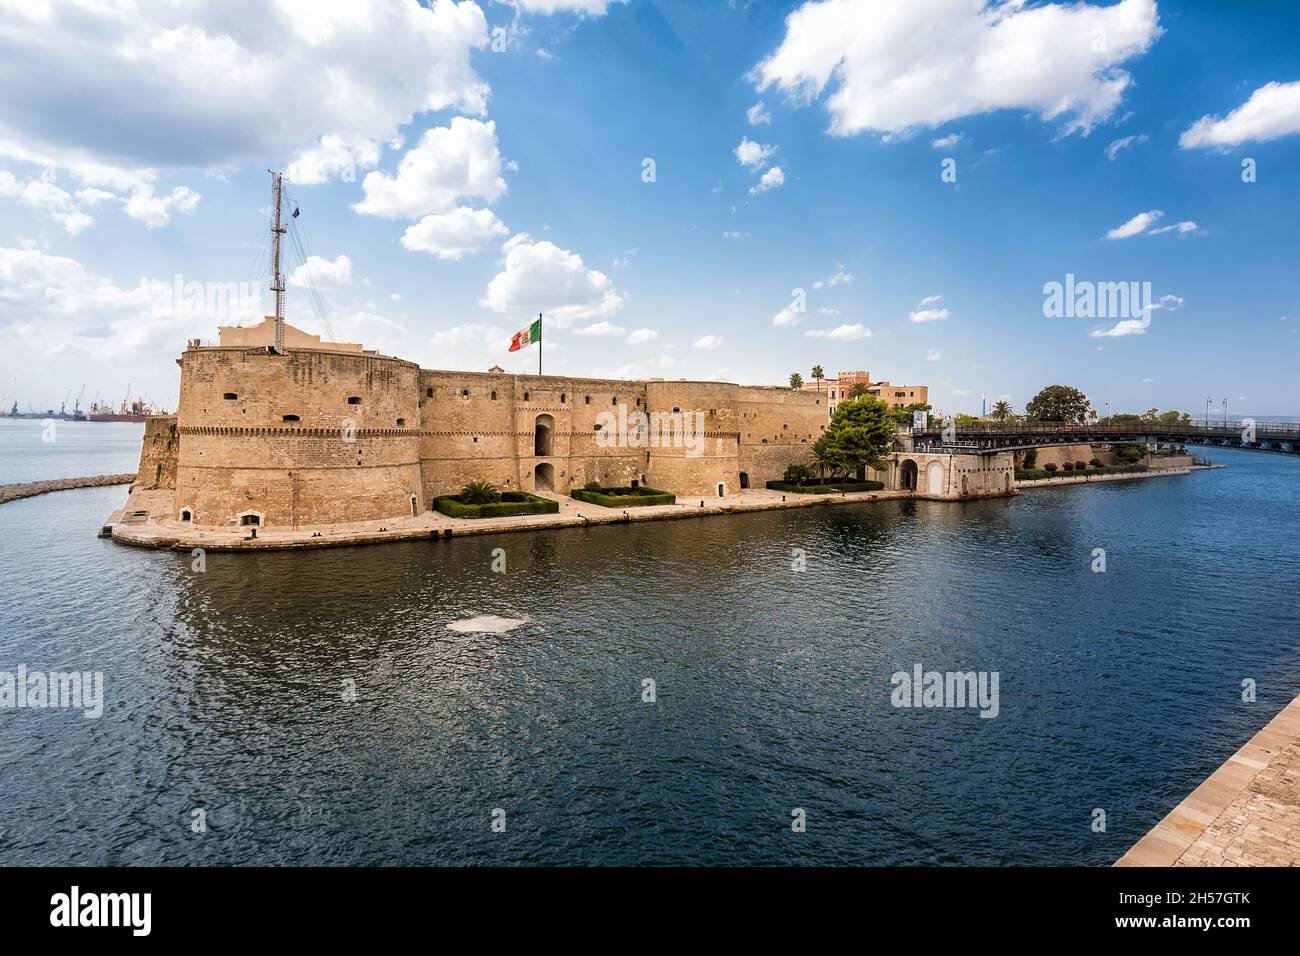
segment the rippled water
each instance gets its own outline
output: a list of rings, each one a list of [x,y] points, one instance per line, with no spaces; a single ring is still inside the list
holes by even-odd
[[[57,420],[48,426],[44,420],[0,418],[0,484],[136,472],[138,464],[144,427],[143,423],[77,422]]]
[[[192,572],[190,556],[129,549],[93,537],[123,491],[89,488],[0,506],[0,668],[102,670],[107,682],[106,715],[95,721],[70,712],[0,710],[0,861],[9,863],[222,864],[622,863],[1109,864],[1300,690],[1300,544],[1295,533],[1300,461],[1261,453],[1215,452],[1230,469],[1182,477],[1026,492],[1016,499],[964,504],[905,502],[304,553],[208,556],[206,573]],[[988,721],[972,711],[893,709],[889,676],[920,662],[930,669],[999,671],[1000,715]],[[457,633],[446,625],[481,614],[526,621],[505,633]],[[509,573],[491,573],[492,549],[505,548]],[[1258,681],[1258,702],[1241,703],[1242,678]],[[192,810],[206,808],[208,833],[191,833]],[[1090,832],[1094,807],[1107,809],[1107,833]],[[794,807],[807,810],[807,833],[790,831]],[[1096,547],[1107,549],[1107,573],[1089,571]],[[807,551],[807,572],[791,571],[791,548]],[[493,808],[506,810],[506,833],[491,832]],[[642,679],[656,681],[657,702],[642,703]]]

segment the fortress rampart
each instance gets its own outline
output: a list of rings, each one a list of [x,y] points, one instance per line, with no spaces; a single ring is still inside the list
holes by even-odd
[[[604,486],[648,485],[686,496],[724,496],[781,477],[787,465],[803,460],[828,421],[824,397],[813,393],[712,382],[638,381],[425,370],[410,362],[357,348],[291,347],[278,354],[259,344],[226,344],[217,347],[192,344],[180,357],[181,381],[177,415],[151,419],[147,425],[137,487],[174,490],[176,518],[199,526],[266,525],[295,528],[402,517],[426,511],[436,496],[456,492],[471,480],[490,481],[500,489],[566,493],[594,480]]]

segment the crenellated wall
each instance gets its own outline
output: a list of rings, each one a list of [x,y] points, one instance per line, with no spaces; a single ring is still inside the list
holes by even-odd
[[[291,348],[278,355],[265,347],[195,346],[181,356],[181,390],[177,416],[147,426],[139,479],[174,486],[177,515],[197,525],[222,527],[254,520],[260,526],[299,527],[396,518],[428,509],[434,497],[459,491],[468,481],[489,481],[501,489],[566,493],[591,481],[607,486],[649,485],[686,496],[728,495],[782,476],[787,465],[803,460],[827,421],[823,396],[777,388],[750,388],[728,383],[637,381],[424,370],[409,362],[368,352]]]

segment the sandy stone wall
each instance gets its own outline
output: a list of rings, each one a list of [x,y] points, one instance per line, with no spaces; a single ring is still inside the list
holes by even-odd
[[[802,460],[826,423],[825,396],[776,388],[744,388],[728,383],[635,381],[422,370],[412,363],[368,353],[293,348],[278,356],[260,348],[193,347],[181,355],[181,395],[175,420],[161,420],[147,429],[139,479],[175,489],[176,515],[201,526],[228,527],[254,515],[259,526],[303,526],[393,518],[427,509],[435,496],[457,492],[470,480],[490,481],[502,490],[569,492],[592,480],[604,486],[650,485],[686,496],[728,494],[780,477],[789,464]],[[656,438],[636,429],[639,414],[677,417],[693,429],[702,414],[702,448],[673,429]]]
[[[150,490],[175,488],[179,447],[179,435],[176,416],[151,416],[146,421],[139,466],[135,484],[139,487]]]

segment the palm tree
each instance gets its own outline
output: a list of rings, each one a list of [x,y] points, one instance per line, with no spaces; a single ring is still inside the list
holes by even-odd
[[[995,405],[991,413],[991,417],[998,421],[1004,421],[1012,415],[1012,409],[1008,401],[1000,400]]]
[[[790,388],[795,389],[800,389],[803,384],[802,376],[797,372],[790,374]]]
[[[825,376],[823,367],[820,365],[815,365],[811,370],[811,374],[818,384],[818,392],[822,391],[821,386]]]
[[[827,468],[835,469],[836,459],[829,450],[828,443],[820,439],[811,446],[809,457],[809,462],[811,466],[817,469],[819,480],[824,480]]]
[[[501,500],[500,494],[492,483],[484,481],[470,481],[460,492],[459,498],[462,504],[483,504],[494,503]]]

